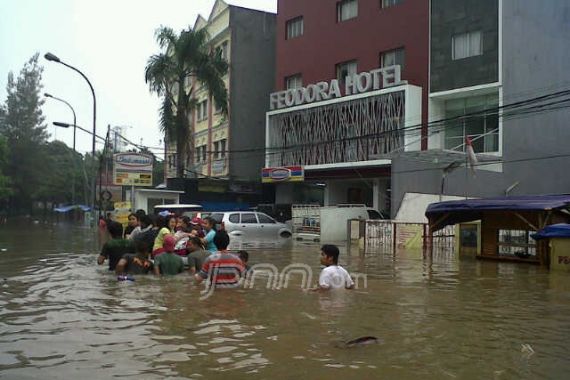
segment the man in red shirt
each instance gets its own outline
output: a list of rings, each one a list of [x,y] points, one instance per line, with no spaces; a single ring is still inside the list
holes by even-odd
[[[227,251],[230,239],[226,231],[222,230],[217,232],[214,238],[214,243],[218,249],[218,251],[209,256],[204,263],[201,270],[195,276],[196,282],[200,283],[209,278],[212,286],[216,288],[237,288],[240,284],[240,280],[245,272],[245,267],[243,262],[238,256]]]

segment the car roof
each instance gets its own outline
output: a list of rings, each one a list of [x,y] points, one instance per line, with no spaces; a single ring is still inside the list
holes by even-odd
[[[203,208],[202,205],[196,204],[165,204],[163,205],[157,205],[153,207],[156,209],[164,210],[175,209],[189,209],[200,210]]]

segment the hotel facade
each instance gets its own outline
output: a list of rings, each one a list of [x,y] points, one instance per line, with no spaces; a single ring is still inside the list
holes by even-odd
[[[570,57],[570,50],[566,48],[570,33],[565,15],[570,13],[570,3],[497,0],[361,0],[325,1],[279,0],[276,35],[276,70],[274,92],[267,98],[271,108],[266,115],[266,160],[262,180],[275,188],[275,203],[319,203],[325,205],[344,203],[365,203],[397,218],[401,208],[418,209],[418,217],[423,218],[423,213],[409,194],[425,195],[430,202],[447,196],[478,197],[518,194],[568,193],[570,178],[564,172],[570,161],[567,145],[570,130],[567,126],[570,76],[564,66]],[[476,162],[466,161],[467,137],[476,154]]]
[[[266,116],[266,167],[263,181],[275,185],[275,203],[317,203],[328,205],[343,203],[364,203],[381,211],[390,211],[391,173],[391,156],[400,151],[425,149],[428,140],[422,138],[426,132],[422,126],[427,120],[427,96],[429,52],[429,3],[421,0],[391,1],[324,1],[282,0],[278,2],[276,74],[275,91],[269,98],[271,109]],[[271,174],[274,169],[291,167],[296,165],[303,166],[304,181],[287,180]]]

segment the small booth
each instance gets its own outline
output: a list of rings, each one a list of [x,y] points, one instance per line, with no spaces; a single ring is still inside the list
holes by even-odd
[[[459,235],[469,237],[469,242],[463,245],[475,251],[477,258],[524,262],[549,265],[548,244],[545,240],[534,240],[531,235],[552,224],[570,222],[570,195],[550,195],[548,196],[518,196],[462,200],[433,203],[428,206],[426,213],[429,223],[429,228],[427,246],[431,254],[434,233],[449,225],[459,225]],[[469,233],[463,234],[462,228],[469,228]],[[468,223],[478,221],[476,225]],[[463,243],[459,241],[461,250]]]
[[[548,245],[550,268],[552,270],[570,273],[570,224],[553,224],[555,225],[550,225],[542,229],[535,234],[532,234],[532,238],[538,241],[545,240]]]

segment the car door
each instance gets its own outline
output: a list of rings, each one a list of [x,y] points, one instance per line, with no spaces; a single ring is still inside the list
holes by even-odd
[[[257,216],[259,224],[259,228],[263,237],[267,237],[272,238],[279,236],[279,229],[282,227],[274,219],[263,213],[257,212]]]
[[[259,237],[259,225],[256,216],[254,212],[242,212],[240,219],[240,228],[243,232],[243,235],[247,237]]]

